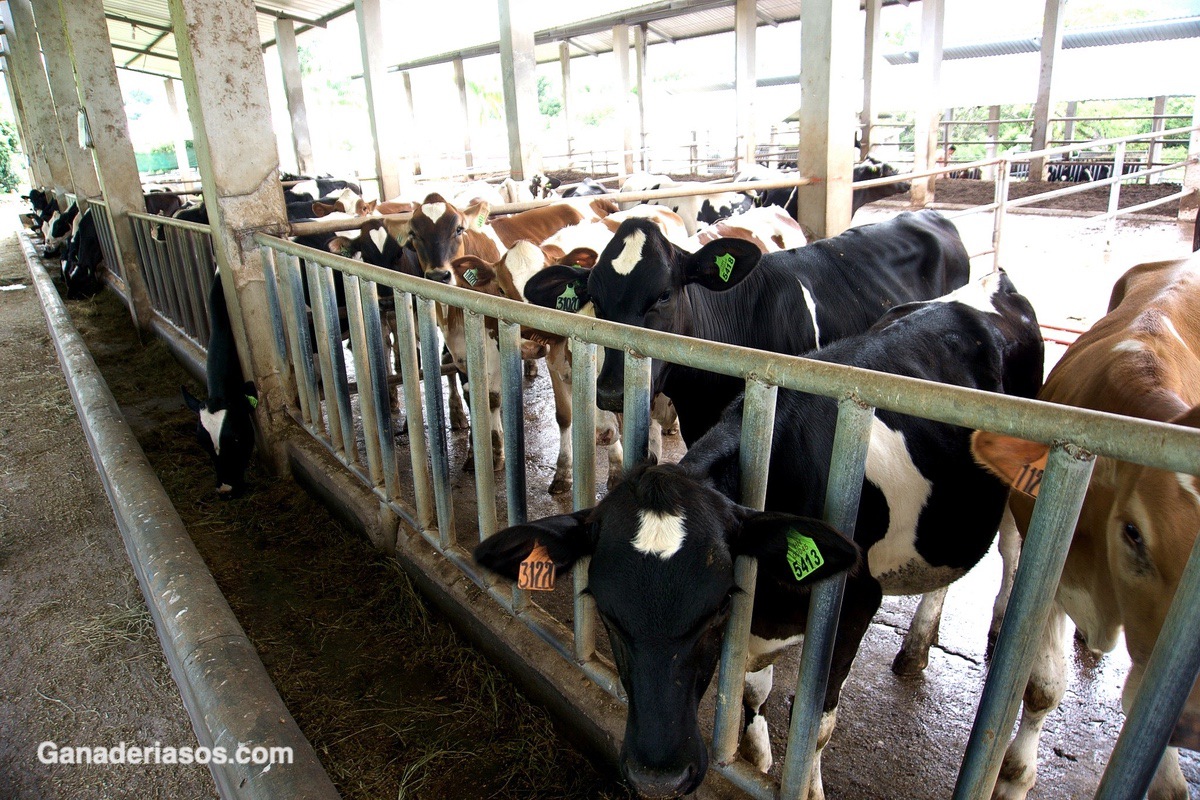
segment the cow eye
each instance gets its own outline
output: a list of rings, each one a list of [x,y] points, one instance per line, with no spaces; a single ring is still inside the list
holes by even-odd
[[[460,236],[464,233],[465,229],[462,225],[459,225],[456,229],[455,234],[456,236]]]
[[[1130,522],[1126,522],[1123,528],[1123,535],[1130,545],[1138,549],[1144,548],[1144,540],[1141,532],[1135,524]]]
[[[671,297],[671,293],[670,288],[662,292],[658,297],[656,303],[664,303],[668,301]]]

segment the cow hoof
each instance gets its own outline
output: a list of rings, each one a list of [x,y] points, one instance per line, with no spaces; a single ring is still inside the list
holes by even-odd
[[[498,456],[500,457],[493,458],[493,471],[499,472],[505,470],[505,458],[502,456]]]
[[[536,361],[530,360],[523,361],[524,367],[524,377],[528,379],[536,378],[538,374],[538,366]]]
[[[450,427],[452,431],[463,431],[469,429],[469,421],[465,414],[461,412],[452,412],[450,416]]]
[[[563,494],[569,491],[572,487],[572,479],[570,475],[556,475],[552,481],[548,490],[549,494],[554,495]]]
[[[475,471],[475,461],[473,453],[468,456],[463,465],[463,473],[473,474]]]
[[[769,734],[765,717],[758,714],[745,730],[739,748],[740,756],[761,772],[765,773],[769,771],[773,763],[770,745]]]
[[[893,661],[892,668],[893,673],[900,676],[913,676],[918,675],[925,669],[928,664],[928,654],[927,650],[923,655],[912,654],[905,650],[901,650],[897,654]]]

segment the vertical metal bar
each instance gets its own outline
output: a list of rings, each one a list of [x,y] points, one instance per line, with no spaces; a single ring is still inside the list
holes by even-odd
[[[146,279],[147,287],[153,308],[162,314],[164,307],[164,303],[158,281],[156,268],[147,241],[149,233],[142,229],[141,219],[129,219],[133,229],[136,243]]]
[[[1115,216],[1119,206],[1119,198],[1122,181],[1120,179],[1123,174],[1126,151],[1126,142],[1121,142],[1116,145],[1114,153],[1113,170],[1114,181],[1110,186],[1110,191],[1105,228],[1105,249],[1111,249],[1113,237],[1115,230]]]
[[[993,256],[993,273],[1001,269],[1001,248],[1003,228],[1007,209],[1011,167],[1012,163],[1009,159],[1001,159],[997,167],[994,200],[998,207],[993,213],[993,234],[992,238]]]
[[[506,459],[505,481],[506,485],[507,518],[509,526],[524,523],[527,519],[527,493],[525,447],[525,434],[523,412],[523,367],[520,349],[520,325],[500,320],[498,329],[500,364],[501,415],[504,432],[504,444]]]
[[[446,414],[442,396],[440,371],[442,340],[435,321],[434,301],[424,298],[418,298],[419,332],[425,394],[426,421],[428,425],[433,484],[440,544],[444,549],[454,545],[456,537],[455,524],[450,498],[450,474],[446,427]]]
[[[650,400],[651,359],[638,356],[631,352],[626,352],[624,356],[624,414],[623,425],[624,467],[627,472],[637,463],[646,458],[648,447]]]
[[[580,510],[596,504],[595,442],[596,406],[597,347],[593,343],[573,338],[568,342],[571,349],[572,377],[572,437],[573,471],[572,498],[574,510]],[[596,615],[594,598],[587,592],[590,557],[580,559],[573,568],[574,616],[574,636],[575,656],[578,661],[585,662],[593,658],[596,650]]]
[[[313,359],[313,350],[308,322],[307,308],[304,302],[303,289],[299,259],[293,255],[283,254],[281,268],[284,278],[283,285],[286,298],[285,310],[292,349],[292,363],[298,373],[297,386],[304,420],[313,432],[320,431],[323,425]]]
[[[384,333],[380,313],[377,286],[374,282],[364,280],[358,282],[359,286],[357,294],[364,324],[364,333],[369,354],[376,417],[374,433],[379,445],[380,468],[385,492],[389,500],[400,500],[399,478],[397,470],[394,424],[391,409],[391,394],[387,382],[387,356],[384,346]],[[372,434],[364,421],[364,436],[369,438]],[[348,303],[351,294],[350,283],[346,285]],[[360,398],[364,393],[360,389]],[[423,449],[423,437],[420,441]]]
[[[313,262],[308,262],[313,319],[322,318],[324,324],[317,329],[322,336],[322,365],[329,370],[329,383],[325,386],[326,404],[331,426],[338,432],[333,444],[349,465],[360,463],[354,428],[340,332],[340,322],[335,290],[333,270]]]
[[[92,202],[92,207],[98,209],[98,229],[104,253],[106,267],[115,273],[123,280],[125,279],[120,260],[116,255],[115,247],[113,239],[112,223],[106,206]]]
[[[470,382],[471,428],[472,449],[474,454],[477,513],[480,541],[495,533],[497,526],[495,478],[493,471],[492,421],[489,378],[488,357],[491,344],[488,340],[484,316],[472,311],[463,311],[466,339],[468,368]]]
[[[183,278],[181,260],[176,245],[179,232],[174,229],[164,228],[164,237],[165,241],[162,248],[165,252],[166,262],[178,314],[176,321],[177,326],[192,336],[196,328],[196,321],[192,314],[190,299]]]
[[[845,581],[845,573],[820,582],[813,587],[801,660],[780,792],[780,797],[802,797],[807,792],[813,765]],[[825,521],[848,537],[853,538],[875,410],[851,397],[839,400],[837,428],[835,432],[826,494]]]
[[[1200,637],[1195,636],[1200,627],[1200,537],[1197,537],[1134,700],[1095,795],[1096,800],[1117,800],[1121,798],[1145,796],[1174,728],[1200,671]]]
[[[730,616],[726,628],[721,657],[713,738],[714,759],[723,764],[729,763],[737,753],[741,706],[758,562],[749,556],[739,556],[735,563],[735,582],[741,591],[734,595]],[[768,470],[771,454],[778,387],[768,385],[756,380],[746,380],[739,454],[741,478],[741,500],[743,505],[760,510],[765,507]]]
[[[207,310],[208,291],[207,287],[211,285],[214,270],[206,246],[210,235],[189,231],[188,238],[190,256],[189,260],[197,280],[202,288],[199,296],[201,313],[201,342],[207,342],[211,336],[211,332]],[[197,242],[202,238],[204,243]]]
[[[409,441],[410,456],[413,473],[414,498],[418,520],[424,531],[432,529],[435,522],[432,481],[429,464],[429,449],[427,445],[420,389],[421,381],[417,350],[417,342],[413,317],[413,296],[394,289],[394,308],[397,325],[397,340],[395,344],[398,351]]]
[[[165,230],[163,243],[155,240],[151,234],[149,224],[142,220],[137,221],[143,225],[144,234],[150,247],[151,258],[154,261],[164,305],[160,312],[177,326],[182,327],[178,298],[168,258],[166,257]]]
[[[1041,639],[1046,619],[1071,542],[1094,463],[1094,457],[1070,445],[1056,444],[1051,449],[1040,492],[1023,546],[1010,600],[1001,629],[953,796],[957,800],[989,796],[992,791]]]
[[[358,388],[359,406],[363,422],[364,442],[368,471],[373,487],[378,488],[383,485],[383,473],[380,450],[381,441],[384,437],[381,433],[376,387],[375,354],[368,343],[365,327],[359,281],[356,276],[347,274],[343,276],[345,290],[347,317]],[[378,355],[382,356],[381,342]]]
[[[263,267],[265,286],[275,343],[274,351],[276,367],[283,385],[283,392],[290,403],[296,398],[296,382],[288,361],[288,346],[284,328],[283,311],[280,298],[279,283],[276,273],[274,250],[266,245],[261,245],[260,250]],[[195,287],[197,276],[194,268],[188,271],[190,284]],[[193,300],[199,300],[199,293],[193,293]],[[200,311],[204,303],[199,303]]]
[[[195,266],[194,251],[190,248],[191,231],[178,230],[177,246],[182,266],[182,273],[195,327],[191,333],[197,342],[208,342],[206,330],[207,321],[203,299],[204,289]],[[264,255],[264,262],[267,258],[268,248]],[[281,332],[281,326],[277,326],[277,333]],[[273,313],[278,314],[277,304]],[[268,284],[270,289],[275,289]]]

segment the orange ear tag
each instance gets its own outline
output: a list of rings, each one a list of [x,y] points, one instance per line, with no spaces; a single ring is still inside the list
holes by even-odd
[[[1023,465],[1018,473],[1014,476],[1011,487],[1028,496],[1036,498],[1039,492],[1041,483],[1048,460],[1048,452],[1034,462]]]
[[[519,566],[518,588],[525,590],[540,591],[550,591],[554,590],[555,570],[555,565],[544,545],[538,544]]]

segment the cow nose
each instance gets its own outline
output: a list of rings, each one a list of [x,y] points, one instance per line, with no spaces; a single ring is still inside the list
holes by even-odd
[[[427,278],[436,282],[447,284],[451,282],[452,273],[448,270],[442,269],[438,269],[426,273]]]
[[[613,390],[597,385],[597,406],[603,410],[618,413],[623,412],[623,390]]]
[[[635,765],[627,762],[625,766],[626,777],[642,798],[677,798],[694,791],[700,783],[701,776],[695,764],[689,764],[681,770],[662,770]]]

